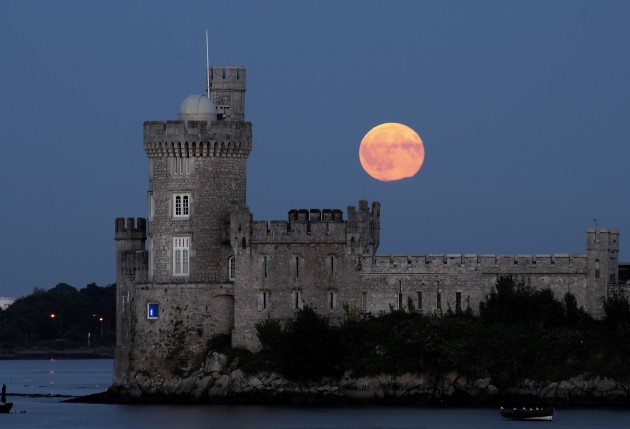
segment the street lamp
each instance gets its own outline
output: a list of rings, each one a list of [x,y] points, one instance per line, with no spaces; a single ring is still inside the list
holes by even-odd
[[[52,319],[58,318],[59,322],[59,337],[61,337],[62,333],[62,319],[60,314],[51,313],[50,316],[51,320]]]
[[[98,319],[100,323],[100,336],[102,339],[103,335],[103,331],[104,327],[103,325],[105,320],[103,316],[98,316],[95,314],[91,315],[94,317],[98,317]]]

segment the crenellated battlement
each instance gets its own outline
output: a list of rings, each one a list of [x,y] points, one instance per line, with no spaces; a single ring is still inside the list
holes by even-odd
[[[324,210],[316,209],[293,209],[288,212],[288,221],[290,224],[297,223],[317,223],[324,222],[322,223],[335,222],[343,222],[343,212],[339,209],[322,209]]]
[[[232,88],[244,90],[246,85],[246,70],[244,67],[222,66],[213,66],[208,69],[211,87],[213,89],[232,89]]]
[[[575,273],[587,273],[587,255],[571,255],[567,254],[545,255],[487,255],[465,254],[431,254],[415,256],[385,256],[363,257],[363,268],[368,271],[380,271],[378,270],[435,273],[465,271],[486,271],[506,273],[536,273],[543,274],[552,272]]]
[[[279,221],[254,221],[251,225],[251,236],[253,241],[260,242],[268,241],[273,242],[292,242],[296,241],[329,242],[346,242],[347,223],[336,221],[303,222]]]
[[[117,218],[115,221],[115,240],[139,240],[144,241],[146,238],[146,218],[140,218],[137,219],[133,218]]]
[[[374,254],[379,242],[380,224],[380,206],[379,202],[373,202],[371,212],[367,201],[361,199],[358,212],[354,206],[348,206],[348,218],[344,220],[343,211],[339,209],[293,209],[289,211],[287,221],[251,221],[251,240],[259,243],[270,242],[312,242],[329,243],[333,242],[346,243],[349,253]]]
[[[245,122],[234,122],[222,121],[212,122],[211,128],[205,121],[153,121],[144,123],[144,148],[148,157],[229,157],[246,158],[252,150],[251,123]]]
[[[610,230],[603,228],[599,229],[591,228],[587,230],[587,249],[605,248],[611,250],[618,250],[619,246],[619,232],[615,230]]]

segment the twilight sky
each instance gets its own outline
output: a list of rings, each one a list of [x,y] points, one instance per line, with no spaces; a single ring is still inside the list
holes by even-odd
[[[630,2],[624,1],[293,1],[48,1],[9,0],[0,4],[0,123],[2,127],[0,231],[0,295],[19,297],[64,281],[80,289],[91,281],[103,286],[115,282],[114,218],[147,216],[147,159],[142,146],[143,121],[177,119],[178,104],[188,95],[205,91],[205,29],[210,30],[210,64],[247,67],[246,119],[253,122],[253,150],[248,162],[248,202],[256,220],[284,220],[291,208],[346,208],[362,199],[381,201],[381,254],[438,254],[443,253],[522,254],[585,253],[585,232],[597,219],[599,226],[621,231],[621,261],[630,261],[630,24]],[[372,179],[361,168],[357,151],[364,133],[382,122],[401,122],[416,130],[425,143],[425,163],[412,179],[385,183]]]

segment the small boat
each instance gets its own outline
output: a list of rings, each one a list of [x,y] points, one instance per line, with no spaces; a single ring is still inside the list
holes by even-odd
[[[501,416],[509,420],[522,420],[545,421],[552,421],[555,415],[555,409],[552,407],[533,407],[507,408],[501,407]]]
[[[13,402],[6,402],[6,385],[3,384],[2,387],[0,398],[0,413],[9,413],[13,406]]]
[[[0,413],[9,413],[12,408],[13,404],[12,402],[7,402],[5,403],[0,403]]]

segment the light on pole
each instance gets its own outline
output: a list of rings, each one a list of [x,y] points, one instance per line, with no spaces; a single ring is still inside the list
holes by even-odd
[[[50,316],[51,320],[52,319],[58,318],[59,322],[59,337],[61,337],[62,333],[62,319],[60,314],[51,313]]]

